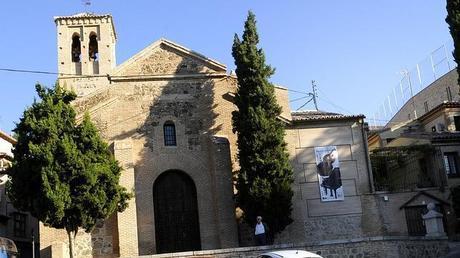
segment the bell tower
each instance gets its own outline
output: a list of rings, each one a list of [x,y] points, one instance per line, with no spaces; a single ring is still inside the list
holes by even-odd
[[[58,73],[60,73],[59,78],[86,76],[96,76],[109,74],[116,65],[115,47],[116,43],[116,36],[112,16],[108,14],[102,15],[84,12],[70,16],[61,16],[53,17],[57,27]]]

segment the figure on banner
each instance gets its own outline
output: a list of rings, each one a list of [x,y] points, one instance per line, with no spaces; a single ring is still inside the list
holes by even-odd
[[[317,170],[319,182],[321,198],[322,201],[329,201],[342,200],[344,199],[341,176],[339,163],[338,154],[337,150],[335,146],[328,146],[324,147],[316,147],[315,150],[317,162]]]
[[[336,198],[337,200],[337,189],[341,187],[342,187],[342,183],[341,179],[340,168],[336,165],[337,155],[337,151],[333,150],[331,153],[327,154],[330,161],[330,169],[331,167],[329,174],[327,178],[323,178],[322,186],[326,189],[325,190],[327,195],[327,190],[328,188],[330,192],[330,196]]]

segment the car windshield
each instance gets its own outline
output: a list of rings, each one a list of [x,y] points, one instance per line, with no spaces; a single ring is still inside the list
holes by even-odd
[[[19,257],[17,255],[17,253],[13,252],[10,252],[3,249],[0,249],[0,258],[15,258]]]

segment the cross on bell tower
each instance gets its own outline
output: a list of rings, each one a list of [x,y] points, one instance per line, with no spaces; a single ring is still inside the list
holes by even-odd
[[[82,3],[85,8],[85,12],[88,12],[88,10],[91,5],[91,0],[82,0]]]

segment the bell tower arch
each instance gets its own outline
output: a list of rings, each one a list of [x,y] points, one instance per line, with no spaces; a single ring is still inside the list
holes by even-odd
[[[61,78],[80,76],[97,75],[102,75],[109,74],[116,65],[115,47],[116,43],[116,36],[112,16],[108,14],[102,15],[87,13],[80,13],[70,16],[59,16],[54,18],[57,28],[57,35],[58,69]]]

